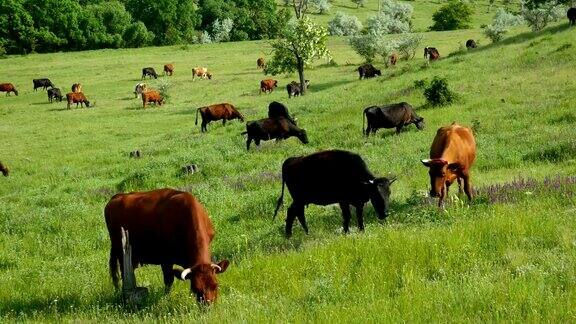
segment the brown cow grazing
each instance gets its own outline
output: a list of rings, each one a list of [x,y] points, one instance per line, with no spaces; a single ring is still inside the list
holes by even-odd
[[[398,60],[398,54],[396,53],[392,53],[389,58],[389,61],[391,66],[395,66]]]
[[[264,69],[266,64],[265,59],[263,58],[258,58],[257,61],[257,68],[261,68]]]
[[[163,103],[164,99],[161,95],[159,91],[155,90],[146,90],[148,91],[142,92],[143,109],[144,108],[146,108],[147,103],[154,103],[160,107]]]
[[[148,86],[144,83],[138,83],[135,87],[134,93],[136,98],[144,92],[146,91],[147,87]]]
[[[449,126],[441,127],[437,132],[430,149],[430,159],[425,159],[421,161],[429,170],[431,185],[430,195],[434,197],[439,197],[438,207],[442,207],[444,198],[448,195],[449,186],[457,179],[459,186],[459,194],[462,190],[462,179],[464,182],[464,191],[471,202],[472,198],[472,190],[470,182],[470,169],[474,162],[476,155],[476,143],[472,131],[468,128],[454,123]]]
[[[306,131],[300,128],[288,119],[283,117],[279,117],[277,118],[268,118],[255,121],[251,121],[246,124],[246,131],[241,133],[243,135],[247,134],[247,139],[246,146],[248,151],[253,140],[257,146],[260,146],[260,141],[264,141],[274,139],[279,140],[286,139],[290,137],[297,137],[304,145],[309,143]]]
[[[71,104],[75,102],[76,106],[77,108],[79,103],[80,104],[82,108],[84,104],[87,107],[89,107],[89,101],[87,100],[85,96],[82,92],[78,93],[70,92],[72,93],[67,93],[66,97],[67,99],[67,108],[70,109]]]
[[[3,176],[7,177],[9,175],[9,171],[8,167],[1,162],[0,163],[0,171],[3,175]]]
[[[175,277],[183,281],[190,280],[190,291],[199,302],[212,303],[217,299],[218,291],[216,275],[225,271],[229,265],[229,260],[224,260],[216,264],[211,261],[210,245],[215,234],[214,228],[206,211],[200,202],[189,193],[170,189],[161,189],[153,191],[117,194],[111,198],[104,210],[106,223],[111,242],[109,265],[111,277],[115,287],[119,288],[118,268],[123,269],[121,233],[122,229],[127,230],[132,251],[132,263],[135,267],[150,264],[161,266],[166,292],[170,291]],[[183,270],[173,268],[173,264],[180,266]]]
[[[6,96],[7,96],[12,92],[17,96],[18,96],[18,92],[12,83],[3,83],[1,84],[0,85],[0,92],[6,92]]]
[[[212,78],[212,74],[209,72],[207,68],[203,67],[196,67],[192,69],[192,73],[193,79],[194,81],[195,77],[199,77],[205,79],[210,79]]]
[[[174,67],[173,64],[168,64],[164,65],[164,73],[165,75],[172,76],[174,71]]]
[[[221,103],[199,108],[198,108],[196,112],[196,118],[195,125],[197,125],[198,119],[198,112],[200,112],[202,118],[201,131],[202,132],[208,131],[206,125],[212,121],[222,120],[224,126],[227,120],[239,119],[244,122],[244,117],[232,104],[226,103]]]
[[[425,47],[424,52],[424,57],[425,59],[429,59],[431,61],[436,60],[440,58],[440,55],[437,49],[432,47]]]
[[[80,83],[76,83],[72,85],[71,89],[73,93],[81,93],[82,91],[82,85]]]
[[[266,80],[261,80],[260,85],[260,93],[265,92],[265,93],[274,91],[272,90],[277,87],[278,82],[277,80],[269,79],[264,79]]]

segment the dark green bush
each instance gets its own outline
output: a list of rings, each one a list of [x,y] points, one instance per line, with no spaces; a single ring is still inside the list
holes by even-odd
[[[456,98],[456,94],[449,89],[448,83],[446,79],[438,77],[434,77],[434,79],[425,87],[424,91],[424,95],[426,98],[428,104],[434,106],[443,106],[452,103]]]
[[[447,4],[441,7],[438,11],[433,14],[434,25],[430,26],[430,30],[436,31],[440,31],[461,29],[465,29],[470,27],[471,18],[473,11],[467,4],[461,1],[454,0],[450,0]]]

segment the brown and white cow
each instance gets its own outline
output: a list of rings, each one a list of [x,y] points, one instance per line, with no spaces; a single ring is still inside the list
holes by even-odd
[[[429,170],[431,188],[430,195],[439,198],[438,206],[442,208],[444,198],[447,196],[449,187],[456,179],[459,185],[459,194],[462,190],[462,179],[464,183],[464,191],[471,202],[472,198],[472,190],[470,180],[470,169],[474,162],[476,155],[476,143],[471,129],[453,123],[452,125],[439,128],[431,146],[430,153],[430,159],[425,159],[421,161]]]
[[[261,69],[260,68],[264,69],[266,64],[265,59],[261,57],[257,59],[257,68]]]
[[[79,103],[82,106],[86,105],[86,107],[89,107],[90,103],[82,92],[78,93],[71,92],[66,94],[67,102],[67,108],[70,109],[71,104],[75,102],[76,106],[77,108]]]
[[[172,76],[174,71],[174,67],[173,64],[168,64],[164,65],[164,73],[165,75]]]
[[[425,47],[424,52],[424,58],[430,60],[428,61],[438,60],[440,57],[439,51],[435,48],[433,47]]]
[[[79,93],[83,92],[82,89],[82,85],[80,83],[76,83],[72,85],[71,89],[73,93]]]
[[[218,289],[216,274],[224,272],[229,265],[229,260],[224,260],[216,264],[211,261],[210,244],[214,238],[215,232],[207,212],[199,201],[189,193],[170,189],[159,189],[154,191],[126,193],[114,195],[104,209],[105,219],[111,242],[109,265],[111,277],[115,287],[119,288],[118,266],[122,271],[122,228],[128,231],[130,244],[132,248],[132,263],[135,267],[150,264],[161,266],[166,292],[170,292],[175,277],[183,281],[190,280],[190,291],[200,302],[211,303],[217,299]],[[184,269],[175,269],[172,265],[178,265]]]
[[[207,124],[212,121],[222,120],[224,126],[227,120],[239,119],[244,122],[244,117],[232,104],[226,103],[221,103],[199,108],[198,108],[196,112],[196,116],[195,125],[197,125],[198,119],[198,113],[200,113],[202,118],[201,133],[207,131]]]
[[[160,107],[163,103],[164,99],[158,90],[148,90],[143,92],[142,93],[143,108],[146,108],[147,103],[154,103]]]
[[[276,88],[278,84],[278,82],[277,80],[269,79],[264,79],[266,80],[261,80],[260,85],[260,93],[265,92],[265,93],[270,92],[272,92],[274,88]]]
[[[199,77],[205,79],[210,79],[212,78],[212,74],[210,73],[206,67],[196,67],[192,69],[192,73],[193,79],[194,81],[195,77]]]
[[[136,98],[140,95],[147,90],[147,86],[146,83],[138,83],[135,87],[134,93]]]
[[[12,83],[3,83],[1,84],[0,85],[0,92],[6,92],[6,96],[7,96],[12,92],[17,96],[18,96],[18,92]]]

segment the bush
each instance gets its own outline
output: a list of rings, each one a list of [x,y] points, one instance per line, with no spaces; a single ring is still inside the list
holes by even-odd
[[[447,4],[441,7],[438,11],[433,14],[433,18],[434,24],[430,28],[430,30],[437,31],[464,29],[469,28],[472,14],[472,9],[465,2],[454,0],[450,0]]]
[[[560,5],[556,5],[552,3],[546,3],[546,4],[530,9],[531,8],[526,8],[522,11],[522,15],[527,24],[533,31],[537,31],[541,30],[546,27],[548,23],[556,21],[564,17],[565,15],[565,11],[564,7]]]
[[[487,37],[490,38],[493,43],[498,42],[503,38],[504,34],[508,32],[509,27],[516,26],[522,24],[523,20],[521,16],[518,16],[508,12],[500,7],[496,13],[491,24],[485,27],[484,32]]]
[[[331,5],[328,0],[310,0],[310,3],[316,7],[316,8],[320,14],[324,14],[328,12],[330,10],[331,6]]]
[[[367,1],[365,0],[353,0],[351,1],[357,5],[357,8],[361,7],[365,7]]]
[[[234,24],[231,18],[224,18],[221,23],[219,19],[215,20],[212,26],[212,41],[217,43],[218,42],[222,42],[230,40],[230,33],[232,29]]]
[[[203,31],[198,38],[198,41],[196,42],[203,44],[207,44],[212,43],[212,39],[210,35],[207,31]]]
[[[397,43],[397,49],[401,56],[406,59],[411,59],[415,56],[416,52],[420,45],[423,38],[423,36],[418,34],[407,34],[400,39]]]
[[[413,7],[411,5],[393,1],[394,0],[382,0],[381,5],[380,12],[396,20],[399,20],[406,23],[410,25],[410,21],[412,16],[413,11]]]
[[[434,77],[432,81],[424,89],[424,95],[426,98],[428,104],[434,106],[443,106],[452,103],[456,98],[456,94],[449,89],[448,83],[446,79],[438,77]]]
[[[366,62],[373,62],[377,55],[381,56],[384,62],[388,63],[388,56],[395,50],[397,45],[395,41],[389,40],[385,40],[385,35],[374,31],[369,31],[367,34],[356,35],[349,38],[349,43],[357,53],[364,58]]]
[[[357,17],[347,15],[341,12],[337,12],[333,19],[328,23],[328,28],[330,35],[337,36],[349,36],[358,34],[362,29],[362,25],[360,21]]]
[[[374,31],[381,34],[385,34],[406,33],[410,32],[410,24],[404,21],[393,18],[381,12],[374,16],[370,17],[367,21],[367,25],[366,29],[369,31]]]
[[[146,46],[151,44],[154,38],[154,34],[148,31],[146,27],[142,22],[138,21],[138,22],[133,23],[124,31],[123,35],[124,43],[126,47],[141,47]]]

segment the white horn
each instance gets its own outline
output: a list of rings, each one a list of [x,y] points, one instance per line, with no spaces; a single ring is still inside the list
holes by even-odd
[[[214,270],[215,269],[220,272],[222,271],[222,269],[219,265],[215,264],[211,264],[211,266]]]
[[[181,280],[186,280],[186,276],[193,271],[189,268],[186,269],[181,272]]]

